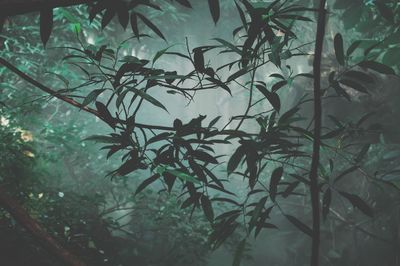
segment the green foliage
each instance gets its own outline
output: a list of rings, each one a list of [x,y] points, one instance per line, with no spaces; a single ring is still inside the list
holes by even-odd
[[[313,134],[309,129],[314,119],[307,111],[307,103],[313,99],[305,89],[293,97],[292,105],[287,99],[301,80],[314,78],[312,74],[293,68],[291,60],[307,60],[308,53],[302,50],[312,43],[298,27],[311,27],[315,8],[288,1],[277,1],[255,4],[244,0],[231,3],[240,24],[232,31],[233,41],[219,35],[206,45],[192,47],[187,38],[185,44],[159,47],[154,53],[129,55],[123,52],[128,45],[150,47],[152,43],[146,30],[164,40],[169,40],[172,33],[158,28],[162,23],[161,7],[176,8],[172,3],[155,4],[151,1],[143,1],[138,5],[123,1],[98,1],[90,5],[88,22],[84,8],[43,10],[39,17],[40,31],[33,30],[30,36],[34,41],[26,43],[19,31],[31,29],[30,22],[23,19],[6,32],[7,40],[1,54],[24,72],[36,76],[63,101],[81,109],[81,113],[75,113],[52,100],[37,100],[28,117],[7,109],[1,119],[0,136],[2,140],[1,179],[15,195],[24,190],[24,195],[19,197],[31,214],[65,245],[94,265],[172,265],[205,264],[209,245],[215,249],[232,240],[237,245],[232,265],[240,265],[247,252],[246,243],[266,232],[297,230],[307,236],[312,236],[308,213],[310,182],[308,178]],[[349,177],[356,177],[377,186],[398,186],[398,168],[384,173],[371,174],[363,169],[372,157],[371,152],[385,133],[383,125],[370,122],[372,114],[352,109],[343,117],[325,112],[319,167],[318,191],[322,196],[322,215],[324,219],[335,217],[346,225],[366,231],[355,222],[364,218],[359,212],[376,220],[376,200],[369,198],[366,189],[350,182]],[[360,39],[347,46],[348,34],[338,33],[329,42],[330,52],[336,59],[325,77],[324,104],[336,98],[341,106],[357,106],[357,97],[368,97],[376,93],[379,77],[394,77],[398,69],[398,61],[388,64],[397,53],[397,43],[389,36],[397,33],[393,26],[373,37],[382,41]],[[155,122],[159,111],[170,113],[171,108],[166,99],[170,94],[190,104],[204,91],[236,97],[238,88],[244,89],[248,102],[244,111],[231,117],[228,122],[213,114],[173,117],[173,121]],[[399,16],[389,7],[398,8],[395,2],[378,3],[360,8],[361,1],[336,1],[334,6],[342,16],[345,29],[362,27],[371,14],[380,14],[384,20],[372,19],[375,27],[397,22]],[[29,93],[13,91],[22,87],[9,72],[2,70],[2,83],[7,85],[0,101],[17,107],[29,97]],[[214,25],[224,14],[224,1],[207,1]],[[123,30],[130,26],[134,35],[122,41],[114,31],[116,19]],[[17,126],[24,125],[34,126],[37,121],[47,121],[33,133]],[[17,50],[21,47],[39,60],[23,60]],[[177,0],[182,7],[191,9],[194,2]],[[2,212],[1,221],[12,225],[11,218]],[[106,124],[92,126],[91,115]],[[38,35],[48,50],[43,51],[35,39]],[[233,184],[238,177],[244,180],[239,190]],[[333,260],[337,252],[324,250]],[[50,53],[54,53],[54,61],[46,63]],[[92,41],[88,37],[96,33],[101,36]],[[174,59],[174,69],[164,63]],[[49,49],[50,44],[57,44],[57,48]],[[324,229],[331,230],[326,221]]]

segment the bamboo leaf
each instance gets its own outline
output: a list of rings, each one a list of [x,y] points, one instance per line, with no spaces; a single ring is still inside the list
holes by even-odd
[[[45,8],[40,11],[40,34],[43,45],[46,46],[47,43],[51,34],[53,26],[53,9],[51,8]]]
[[[341,34],[339,32],[334,38],[334,46],[336,58],[338,62],[340,65],[344,65],[345,64],[344,53],[343,39]]]

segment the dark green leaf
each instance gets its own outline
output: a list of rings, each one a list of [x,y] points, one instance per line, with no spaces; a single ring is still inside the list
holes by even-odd
[[[126,29],[129,22],[129,11],[126,6],[126,4],[123,4],[123,7],[125,8],[120,8],[117,13],[120,24],[123,28],[124,29]]]
[[[270,179],[269,190],[270,196],[272,201],[275,201],[278,185],[280,181],[283,174],[283,167],[277,167],[273,172]]]
[[[228,163],[227,168],[228,175],[235,171],[245,154],[245,150],[243,146],[239,146],[233,154],[230,159]]]
[[[288,220],[301,231],[311,237],[312,235],[312,229],[308,226],[293,216],[289,215],[285,215]]]
[[[192,51],[194,51],[194,64],[195,68],[198,72],[203,73],[205,70],[205,63],[204,56],[203,52],[201,48],[196,48]]]
[[[97,98],[103,91],[104,93],[105,89],[97,89],[92,91],[85,97],[85,98],[82,104],[84,106],[85,106],[93,102],[94,100],[95,102]]]
[[[344,97],[349,101],[351,101],[350,95],[346,92],[344,88],[342,88],[340,84],[338,83],[340,82],[334,81],[331,85],[335,90],[337,94]]]
[[[115,15],[116,11],[114,8],[107,8],[105,12],[102,19],[101,24],[103,30],[109,23],[110,23],[112,19]]]
[[[280,112],[281,104],[278,94],[277,94],[273,92],[269,92],[265,86],[260,85],[256,85],[256,88],[265,96],[272,106],[278,113]]]
[[[220,15],[220,7],[219,0],[208,0],[209,7],[213,20],[215,24],[218,22]]]
[[[214,157],[207,153],[203,151],[198,150],[194,150],[191,154],[192,154],[192,156],[199,160],[209,163],[214,164],[218,164],[218,162]]]
[[[165,40],[166,40],[164,36],[160,30],[148,19],[146,17],[139,13],[136,13],[136,14],[144,23],[145,24],[155,33],[161,38]]]
[[[157,180],[160,176],[161,175],[157,173],[143,181],[138,187],[135,192],[135,196],[136,195],[139,193],[149,185]]]
[[[47,41],[48,41],[52,31],[53,25],[53,9],[51,8],[45,8],[40,11],[40,34],[43,45],[46,46]]]
[[[139,38],[139,31],[137,21],[137,15],[133,12],[132,11],[130,18],[130,22],[132,30],[136,37]]]
[[[356,163],[357,163],[361,162],[366,155],[369,149],[371,144],[367,143],[369,144],[365,144],[357,155],[355,159],[354,159]]]
[[[357,195],[351,194],[344,192],[339,192],[342,196],[349,200],[352,205],[357,208],[361,211],[366,215],[372,218],[373,216],[373,211],[371,207]]]
[[[357,49],[362,42],[360,40],[356,40],[358,41],[353,42],[347,50],[346,55],[349,56]]]
[[[353,80],[347,79],[343,78],[345,79],[341,79],[339,82],[356,90],[362,93],[368,93],[367,89],[361,84]]]
[[[235,251],[234,260],[232,266],[240,266],[243,255],[245,249],[246,243],[246,239],[244,239],[240,241]]]
[[[345,72],[344,76],[347,77],[354,79],[361,82],[370,83],[374,83],[374,79],[369,75],[363,72],[358,71],[354,71],[353,70]]]
[[[205,215],[211,224],[213,222],[214,218],[214,214],[212,206],[210,199],[206,195],[202,195],[200,199],[201,200],[201,204],[203,211]]]
[[[262,211],[268,198],[266,195],[265,197],[261,198],[256,205],[252,213],[252,217],[249,223],[249,233],[251,232],[256,225]]]
[[[391,75],[395,75],[395,73],[393,69],[392,68],[380,63],[373,61],[364,61],[360,63],[359,62],[359,66],[373,70],[383,74]]]
[[[377,1],[374,2],[382,16],[391,23],[394,23],[394,14],[391,8],[388,7],[385,3]]]
[[[338,182],[340,180],[345,176],[350,173],[358,169],[360,167],[356,165],[354,166],[352,166],[344,171],[339,175],[335,178],[334,183]]]
[[[163,140],[168,139],[172,134],[173,133],[165,132],[163,133],[162,133],[151,138],[147,141],[147,145]]]
[[[131,88],[128,90],[130,90],[137,94],[144,99],[156,106],[168,112],[168,111],[164,105],[160,102],[145,92],[146,91],[135,89],[137,88]]]
[[[322,215],[324,220],[326,220],[327,215],[328,215],[331,202],[331,190],[329,187],[325,192],[323,196],[322,207]]]
[[[273,91],[271,92],[275,92],[277,91],[284,86],[288,84],[286,80],[282,80],[284,81],[280,81],[273,85],[271,90]]]
[[[339,33],[335,35],[334,42],[334,46],[336,58],[338,62],[340,65],[344,65],[345,63],[344,56],[344,52],[343,39],[341,34]]]
[[[176,2],[177,2],[183,6],[184,6],[188,8],[192,8],[192,7],[189,1],[187,0],[176,0]]]
[[[241,55],[242,51],[233,44],[223,39],[219,38],[215,38],[213,39],[219,42],[224,46],[231,49],[233,51],[239,54],[240,55]]]

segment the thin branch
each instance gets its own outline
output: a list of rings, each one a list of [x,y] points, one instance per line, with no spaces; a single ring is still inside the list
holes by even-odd
[[[14,219],[32,235],[34,239],[38,242],[44,247],[46,251],[50,252],[53,256],[66,265],[73,266],[83,266],[87,265],[74,255],[64,248],[50,235],[39,225],[37,221],[32,218],[28,213],[18,202],[8,195],[4,188],[0,185],[0,206],[7,210]]]
[[[85,111],[94,115],[103,121],[105,121],[105,118],[101,116],[101,114],[96,110],[89,107],[85,106],[71,98],[61,94],[57,92],[37,81],[26,74],[10,63],[5,60],[5,59],[0,57],[0,64],[4,66],[24,80],[36,87],[50,95],[63,101],[73,106]],[[136,123],[135,125],[140,128],[160,130],[172,131],[175,130],[171,127],[160,126],[140,124],[141,123]],[[123,120],[118,122],[124,122]]]

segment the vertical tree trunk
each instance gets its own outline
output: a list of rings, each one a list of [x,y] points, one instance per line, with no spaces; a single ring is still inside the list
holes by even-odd
[[[32,218],[20,204],[8,195],[4,188],[0,186],[0,206],[7,210],[14,219],[31,234],[36,241],[41,244],[44,249],[54,256],[57,260],[66,265],[71,266],[85,266],[86,264],[76,257],[63,247],[50,235]]]
[[[320,206],[319,199],[318,176],[318,168],[320,157],[321,133],[322,119],[321,88],[321,65],[323,45],[325,32],[326,16],[326,9],[325,11],[326,0],[320,0],[320,5],[318,11],[318,19],[313,67],[314,81],[314,135],[312,161],[309,178],[310,178],[310,189],[312,209],[312,230],[313,228],[312,241],[311,266],[315,266],[319,265],[320,228]]]

